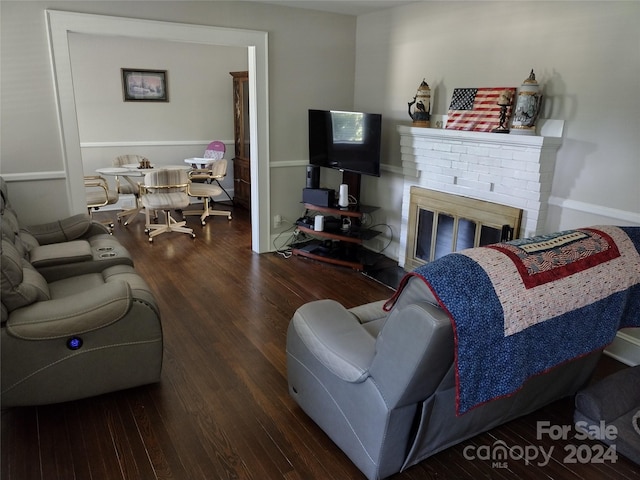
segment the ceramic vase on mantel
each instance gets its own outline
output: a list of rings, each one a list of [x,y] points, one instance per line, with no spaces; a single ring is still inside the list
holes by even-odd
[[[408,103],[408,112],[410,117],[413,121],[413,126],[420,127],[430,127],[430,101],[431,91],[429,86],[424,79],[419,86],[416,94],[413,99],[413,101]]]
[[[541,109],[542,97],[539,85],[535,77],[533,68],[528,78],[524,80],[519,90],[517,101],[514,112],[510,134],[531,135],[536,135],[536,122]]]

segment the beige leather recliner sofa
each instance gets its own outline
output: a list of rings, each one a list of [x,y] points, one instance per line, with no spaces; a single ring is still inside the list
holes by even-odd
[[[47,262],[36,267],[29,260],[38,257],[38,245],[24,246],[23,239],[31,237],[31,231],[13,227],[14,218],[6,222],[5,190],[3,188],[3,214],[0,283],[1,307],[0,339],[1,371],[0,404],[4,407],[48,404],[78,399],[159,381],[162,366],[163,338],[158,305],[147,283],[134,270],[130,256],[112,236],[106,235],[83,215],[48,224],[43,228],[50,240],[54,237],[62,241],[47,244],[50,248]],[[84,231],[79,240],[65,241],[76,230]],[[77,246],[87,247],[78,255]],[[111,256],[100,256],[106,252],[116,252]]]
[[[80,214],[37,225],[25,225],[19,218],[10,201],[6,182],[0,176],[0,208],[2,237],[12,242],[22,256],[50,281],[70,275],[101,271],[108,266],[125,264],[134,265],[128,252],[110,233],[107,227],[92,220],[88,214]]]

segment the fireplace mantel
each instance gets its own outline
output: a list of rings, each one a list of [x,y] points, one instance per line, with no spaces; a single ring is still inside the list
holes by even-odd
[[[523,209],[521,235],[525,237],[541,233],[544,228],[555,167],[556,154],[562,143],[562,137],[502,134],[415,127],[401,125],[397,127],[400,137],[402,167],[404,174],[404,185],[399,258],[400,264],[404,265],[408,228],[409,192],[412,185]]]
[[[433,141],[446,141],[472,142],[482,144],[486,144],[504,146],[525,147],[531,147],[535,148],[540,146],[553,147],[557,148],[562,144],[562,139],[558,137],[531,135],[501,134],[482,132],[466,131],[431,128],[422,128],[403,125],[398,125],[398,130],[401,134],[430,139]]]

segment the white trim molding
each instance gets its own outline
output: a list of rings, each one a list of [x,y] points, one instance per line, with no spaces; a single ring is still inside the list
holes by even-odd
[[[559,207],[563,209],[568,209],[596,215],[606,217],[636,224],[640,224],[640,213],[631,211],[627,211],[599,205],[553,196],[549,196],[549,204]]]
[[[606,354],[627,365],[631,366],[640,365],[640,338],[634,336],[624,331],[618,331],[615,340],[604,350]],[[631,331],[640,332],[640,329],[634,329]]]
[[[171,140],[167,141],[153,140],[146,140],[142,141],[117,141],[95,142],[80,142],[80,148],[109,148],[132,147],[171,147],[176,146],[180,147],[187,146],[207,146],[212,140]],[[220,140],[226,145],[234,145],[234,140]]]
[[[30,173],[17,173],[9,174],[3,173],[2,176],[4,180],[8,183],[21,182],[28,182],[50,180],[67,179],[66,171],[59,170],[61,171],[43,171]]]
[[[273,169],[278,168],[291,168],[304,167],[306,168],[309,164],[308,160],[289,160],[287,161],[275,161],[270,163],[269,167]],[[398,167],[382,163],[380,167],[382,171],[386,171],[400,175],[404,175],[404,170],[400,167]]]

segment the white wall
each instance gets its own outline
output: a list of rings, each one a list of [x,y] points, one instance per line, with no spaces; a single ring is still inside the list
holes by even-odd
[[[301,191],[305,183],[304,165],[308,163],[306,121],[307,109],[321,107],[350,108],[353,100],[355,53],[355,17],[244,2],[138,1],[119,2],[85,1],[68,1],[30,2],[0,1],[1,83],[0,132],[3,138],[0,147],[1,174],[9,181],[10,193],[26,222],[33,223],[66,213],[69,209],[63,180],[58,176],[64,169],[45,19],[45,9],[53,9],[184,23],[268,31],[269,91],[269,132],[272,182],[283,187],[271,193],[271,211],[293,220],[299,216]],[[19,207],[33,201],[30,192],[36,187],[47,200],[37,207]],[[186,140],[174,137],[170,140]]]
[[[545,97],[542,117],[566,120],[563,143],[558,154],[546,231],[589,225],[593,223],[640,224],[640,139],[637,113],[640,109],[640,30],[637,26],[640,10],[639,2],[422,2],[358,17],[356,63],[355,108],[383,112],[385,120],[385,162],[400,169],[399,138],[395,125],[411,123],[406,108],[424,77],[432,89],[432,114],[446,114],[452,91],[455,87],[474,87],[519,86],[533,67]],[[386,220],[398,235],[400,220],[398,183],[390,171],[377,180],[369,183],[364,195],[372,191],[375,198],[364,198],[385,205]]]

